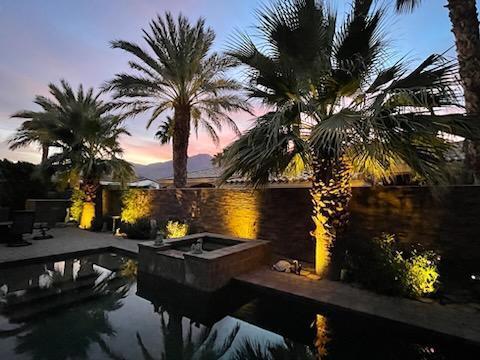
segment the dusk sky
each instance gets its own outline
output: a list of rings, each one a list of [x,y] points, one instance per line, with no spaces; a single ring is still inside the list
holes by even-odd
[[[254,11],[262,1],[252,0],[178,0],[174,1],[152,0],[85,0],[81,1],[51,0],[0,0],[0,158],[39,162],[40,156],[38,149],[34,147],[18,150],[14,152],[9,151],[6,141],[22,121],[8,118],[10,114],[23,109],[36,109],[32,102],[36,94],[46,95],[48,83],[65,79],[76,87],[81,83],[98,88],[104,81],[112,78],[116,72],[128,71],[127,61],[131,58],[119,50],[110,49],[109,42],[115,39],[135,41],[143,46],[141,31],[157,13],[162,14],[167,10],[176,14],[181,11],[193,22],[200,16],[205,17],[207,24],[213,28],[217,35],[215,50],[220,51],[225,48],[227,39],[238,29],[248,31],[255,22]],[[441,53],[453,46],[453,37],[451,33],[447,10],[443,7],[445,0],[426,0],[414,14],[393,16],[392,26],[387,27],[397,55],[408,55],[409,59],[419,61],[431,53]],[[133,136],[122,139],[126,160],[143,164],[171,160],[171,147],[167,145],[162,146],[152,138],[156,127],[145,130],[146,116],[127,120],[127,125]],[[202,132],[198,138],[192,136],[189,154],[207,153],[214,154],[234,139],[234,134],[226,129],[221,135],[221,146],[217,148]],[[251,116],[247,114],[234,114],[242,130],[249,128]],[[349,7],[350,1],[331,0],[342,15]],[[449,51],[450,56],[454,56],[454,51]]]

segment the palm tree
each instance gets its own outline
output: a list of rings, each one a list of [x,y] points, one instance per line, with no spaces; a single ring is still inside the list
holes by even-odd
[[[36,96],[34,102],[35,103],[42,107],[42,111],[32,111],[24,110],[11,115],[12,118],[30,119],[23,122],[14,135],[9,141],[10,149],[15,150],[22,147],[25,147],[33,143],[38,143],[42,149],[41,164],[45,164],[49,154],[49,148],[54,144],[54,134],[56,115],[56,109],[51,106],[52,105],[49,100],[42,96]]]
[[[149,31],[143,29],[143,37],[153,55],[136,44],[125,41],[113,41],[111,47],[121,49],[135,56],[137,60],[128,62],[135,74],[119,74],[104,87],[114,91],[114,98],[119,100],[118,107],[128,109],[127,115],[133,116],[151,110],[151,115],[146,128],[163,113],[169,111],[173,111],[173,120],[171,126],[173,149],[174,187],[182,187],[186,186],[189,135],[192,121],[195,128],[202,127],[211,135],[214,140],[219,140],[215,130],[221,130],[223,124],[227,124],[238,134],[238,127],[229,115],[231,111],[248,110],[247,104],[234,92],[241,88],[236,81],[226,76],[225,72],[233,66],[231,61],[215,53],[210,53],[215,36],[213,30],[205,27],[204,19],[199,20],[192,26],[184,16],[179,15],[176,21],[170,13],[166,13],[164,18],[159,16],[151,22]]]
[[[60,88],[53,84],[49,84],[50,92],[55,100],[49,100],[58,113],[55,132],[55,145],[61,150],[49,158],[45,166],[54,168],[59,179],[70,186],[80,186],[85,193],[86,199],[82,214],[81,227],[89,228],[95,211],[94,202],[101,178],[105,176],[111,176],[122,181],[128,180],[133,174],[132,165],[121,158],[123,151],[119,142],[120,135],[130,135],[122,124],[123,118],[112,114],[113,104],[99,100],[100,93],[94,94],[92,87],[85,92],[80,84],[76,94],[67,82],[62,80]]]
[[[432,55],[411,71],[400,61],[385,68],[388,56],[385,38],[381,31],[384,23],[384,13],[380,10],[370,11],[371,4],[360,1],[355,2],[351,13],[342,25],[337,25],[336,16],[323,2],[311,0],[289,0],[262,10],[259,15],[258,38],[264,40],[260,49],[248,35],[242,35],[234,45],[229,54],[246,67],[249,80],[247,87],[251,98],[259,99],[271,108],[270,112],[256,119],[256,124],[240,138],[226,149],[222,157],[224,180],[236,174],[246,177],[255,185],[267,183],[270,176],[307,170],[312,174],[313,229],[311,233],[316,241],[316,272],[324,275],[329,261],[331,244],[348,219],[348,205],[351,195],[350,179],[353,171],[380,177],[388,177],[398,164],[406,164],[417,174],[429,180],[439,182],[443,177],[445,151],[450,148],[448,142],[437,136],[440,131],[466,135],[471,130],[465,121],[457,116],[438,116],[437,109],[458,105],[455,89],[456,65],[438,55]]]
[[[461,79],[464,92],[466,113],[475,115],[475,121],[480,121],[480,43],[480,35],[478,14],[476,4],[476,0],[447,0],[447,6],[452,26],[452,31],[455,37],[459,68],[459,74]],[[480,141],[466,141],[465,146],[467,167],[473,170],[476,182],[480,181]],[[396,7],[398,11],[411,11],[422,2],[419,0],[396,0]]]

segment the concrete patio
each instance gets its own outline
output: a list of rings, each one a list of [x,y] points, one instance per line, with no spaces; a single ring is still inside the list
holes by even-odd
[[[9,247],[4,243],[0,244],[0,264],[21,260],[42,257],[53,256],[68,253],[87,251],[113,247],[136,254],[138,251],[138,243],[142,241],[118,238],[109,233],[98,233],[79,229],[75,227],[57,227],[48,232],[55,237],[47,240],[32,240],[31,237],[25,236],[25,239],[31,242],[32,246],[20,247]]]

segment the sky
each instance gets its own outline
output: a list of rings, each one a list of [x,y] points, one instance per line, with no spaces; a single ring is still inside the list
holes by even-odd
[[[261,0],[107,0],[0,0],[0,157],[37,163],[40,159],[39,149],[33,146],[11,152],[6,142],[20,124],[22,120],[9,118],[12,113],[23,109],[38,110],[32,102],[35,95],[47,95],[47,87],[50,82],[58,83],[60,79],[65,79],[76,88],[81,82],[85,87],[99,87],[118,72],[129,71],[127,63],[131,57],[119,50],[109,48],[109,42],[116,39],[132,41],[142,45],[141,32],[155,15],[169,11],[175,14],[181,12],[193,22],[203,16],[208,26],[212,27],[217,35],[214,51],[225,50],[227,41],[238,30],[250,32],[255,22],[255,9],[265,2]],[[404,15],[391,15],[386,30],[396,53],[418,62],[432,53],[442,53],[454,45],[447,10],[443,7],[445,0],[428,0],[415,13]],[[171,160],[171,145],[161,145],[154,139],[155,125],[146,131],[146,115],[127,120],[126,124],[132,135],[121,139],[127,161],[145,164]],[[211,142],[204,132],[199,133],[198,138],[193,134],[190,141],[189,156],[204,153],[214,154],[235,139],[235,133],[225,128],[220,135],[221,141],[218,147]],[[252,116],[245,113],[236,113],[232,115],[243,132],[251,125]],[[350,1],[330,0],[341,16],[350,8]],[[449,55],[454,56],[454,50],[450,50]]]

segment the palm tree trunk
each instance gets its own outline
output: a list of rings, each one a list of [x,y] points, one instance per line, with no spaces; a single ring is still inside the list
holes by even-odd
[[[476,5],[476,0],[448,0],[448,6],[449,14],[452,25],[452,32],[454,33],[458,57],[460,77],[462,81],[464,92],[466,110],[468,114],[472,114],[477,116],[477,121],[480,121],[480,38],[479,23]],[[468,169],[472,169],[477,182],[480,181],[480,142],[465,141],[466,164]]]
[[[41,145],[42,149],[41,165],[44,165],[48,159],[49,153],[49,144],[43,144]]]
[[[173,159],[174,181],[174,186],[177,188],[182,188],[186,187],[187,181],[187,172],[188,150],[190,131],[190,106],[176,106],[175,109],[173,131]]]
[[[320,159],[314,158],[313,165],[313,171],[312,186],[310,192],[313,205],[313,210],[312,219],[314,224],[314,228],[311,233],[315,241],[315,270],[318,275],[325,276],[331,259],[331,248],[338,232],[342,230],[348,221],[348,205],[351,198],[351,188],[350,183],[351,175],[351,171],[350,167],[345,159],[338,160]]]

